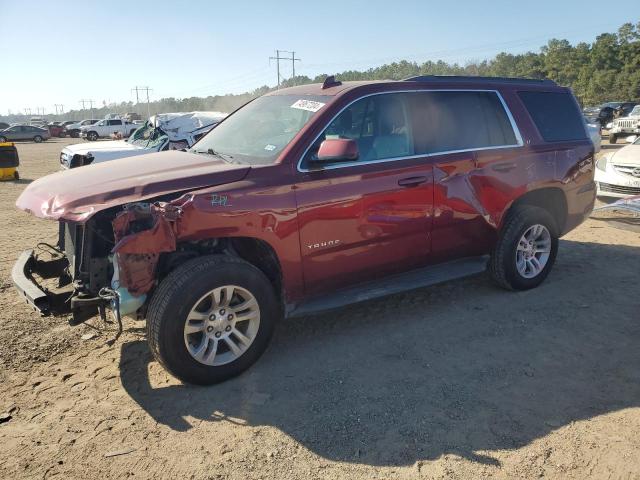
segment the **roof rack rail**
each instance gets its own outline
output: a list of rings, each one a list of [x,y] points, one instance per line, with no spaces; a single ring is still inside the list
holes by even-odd
[[[528,84],[551,85],[558,85],[554,81],[547,79],[519,78],[509,77],[498,77],[476,76],[459,76],[437,75],[424,75],[420,76],[415,76],[404,79],[403,81],[430,82],[446,81],[447,82],[458,82],[462,83],[467,82],[500,83]]]

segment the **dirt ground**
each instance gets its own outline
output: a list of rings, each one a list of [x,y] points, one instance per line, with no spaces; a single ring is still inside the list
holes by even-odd
[[[115,333],[95,319],[80,327],[69,327],[64,319],[42,319],[26,306],[11,287],[10,270],[19,252],[44,240],[55,242],[56,225],[15,210],[14,201],[29,181],[57,170],[60,148],[78,140],[56,139],[43,144],[19,144],[23,181],[0,183],[0,383],[0,478],[67,478],[320,479],[419,479],[479,478],[640,479],[640,292],[638,288],[640,236],[589,221],[562,239],[558,261],[548,280],[536,291],[507,293],[492,285],[484,275],[349,307],[340,313],[281,322],[270,348],[257,365],[238,378],[211,388],[184,386],[171,377],[149,355],[142,322],[126,321],[126,331],[113,346],[106,345]]]

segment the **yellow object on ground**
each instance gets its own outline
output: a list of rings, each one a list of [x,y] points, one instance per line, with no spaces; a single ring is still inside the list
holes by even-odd
[[[19,179],[19,175],[16,168],[12,167],[13,168],[0,168],[0,181],[9,180],[15,180]]]
[[[0,181],[5,180],[19,180],[19,175],[17,169],[19,165],[19,160],[17,150],[13,142],[0,143]]]

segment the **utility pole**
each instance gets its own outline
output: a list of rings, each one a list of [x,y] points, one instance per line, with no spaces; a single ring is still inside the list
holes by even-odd
[[[147,86],[136,86],[131,90],[136,92],[136,104],[139,104],[139,91],[144,91],[146,92],[147,112],[147,117],[150,117],[150,106],[149,91],[153,90]]]
[[[280,50],[276,50],[276,57],[269,57],[269,60],[276,60],[277,68],[277,88],[279,89],[281,84],[280,65],[280,60],[292,60],[292,77],[295,83],[295,61],[301,61],[301,58],[295,58],[295,52],[291,51]],[[292,57],[283,57],[279,55],[282,53],[290,53]]]
[[[61,104],[54,104],[54,107],[56,111],[56,115],[58,115],[64,113],[63,105]],[[59,109],[61,110],[58,110]]]
[[[94,117],[93,108],[94,101],[90,99],[81,99],[80,102],[82,105],[83,110],[86,110],[85,105],[87,102],[90,106],[91,111],[91,115],[92,119]]]
[[[25,108],[24,111],[25,111],[25,115],[30,116],[31,116],[31,109],[29,108]]]

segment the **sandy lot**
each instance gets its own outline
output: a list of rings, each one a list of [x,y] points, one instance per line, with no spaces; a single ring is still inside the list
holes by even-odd
[[[54,140],[41,144],[20,144],[22,182],[0,184],[0,365],[0,478],[104,478],[285,479],[294,478],[413,479],[477,478],[640,479],[640,292],[637,285],[640,265],[640,235],[617,230],[589,221],[563,239],[555,270],[539,290],[513,294],[494,287],[484,275],[354,306],[340,313],[282,322],[267,353],[256,366],[239,378],[214,387],[202,388],[181,385],[152,360],[145,341],[144,323],[127,321],[126,331],[112,347],[106,344],[115,330],[93,319],[90,325],[70,328],[64,319],[43,319],[31,312],[10,286],[10,269],[19,251],[45,239],[55,243],[55,224],[35,219],[14,209],[15,199],[29,181],[58,169],[59,149],[78,140]]]

